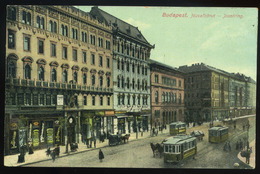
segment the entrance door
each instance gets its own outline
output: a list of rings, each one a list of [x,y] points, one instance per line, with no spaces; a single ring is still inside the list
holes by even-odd
[[[74,117],[72,117],[72,116],[68,118],[68,125],[67,129],[68,135],[67,134],[68,138],[68,143],[74,143],[76,142],[75,139],[76,136],[74,135],[76,134],[75,129],[75,124],[76,126],[75,122],[76,124]]]

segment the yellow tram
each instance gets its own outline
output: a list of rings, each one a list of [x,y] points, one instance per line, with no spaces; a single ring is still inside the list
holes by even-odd
[[[170,162],[177,163],[183,160],[185,160],[196,155],[197,151],[197,148],[196,137],[194,137],[190,135],[178,135],[171,138],[170,138],[163,142],[164,152],[164,161],[165,163]]]
[[[213,127],[208,130],[209,132],[209,142],[215,143],[219,143],[223,142],[227,140],[229,136],[228,133],[228,129],[229,131],[228,127],[222,126],[218,127]]]
[[[186,132],[186,124],[182,122],[178,121],[180,122],[176,122],[172,123],[169,125],[170,129],[169,128],[170,132],[170,135],[175,135],[183,133],[184,135]]]

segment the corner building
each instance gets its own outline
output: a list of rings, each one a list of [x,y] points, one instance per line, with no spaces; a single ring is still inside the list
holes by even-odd
[[[152,126],[155,127],[169,124],[173,122],[180,121],[184,121],[184,73],[179,71],[175,68],[153,60],[150,60],[151,78],[151,96],[152,118]]]
[[[144,37],[137,27],[135,27],[105,12],[97,7],[92,7],[90,14],[100,21],[112,26],[113,44],[113,77],[114,99],[114,104],[115,116],[113,121],[114,123],[114,131],[111,133],[130,133],[140,131],[142,127],[144,131],[148,131],[149,127],[150,113],[151,106],[150,105],[150,75],[149,58],[151,49],[154,48]]]
[[[256,102],[256,84],[254,80],[238,73],[237,74],[233,74],[217,68],[207,65],[203,63],[197,63],[190,66],[185,65],[178,68],[181,71],[185,73],[185,86],[184,84],[185,92],[185,120],[188,122],[207,122],[217,120],[222,120],[226,118],[255,114]]]
[[[46,148],[58,144],[62,145],[75,142],[84,142],[91,137],[91,133],[94,132],[98,138],[102,132],[109,132],[113,126],[111,120],[114,115],[113,100],[112,41],[112,27],[99,22],[91,17],[89,14],[71,6],[43,6],[24,5],[20,6],[7,6],[6,33],[6,54],[5,61],[6,65],[5,84],[5,93],[6,97],[5,112],[5,154],[17,153],[22,145],[32,144],[34,149]]]

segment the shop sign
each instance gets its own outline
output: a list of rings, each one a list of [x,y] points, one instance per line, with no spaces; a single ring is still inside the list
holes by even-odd
[[[108,116],[114,116],[115,112],[113,111],[105,111],[105,115]]]
[[[33,132],[33,146],[35,147],[39,146],[39,129],[34,129]]]
[[[57,105],[59,106],[63,106],[63,102],[64,101],[63,97],[64,99],[63,95],[57,95]]]
[[[55,120],[54,123],[57,125],[59,125],[59,120]]]
[[[17,130],[18,126],[17,123],[11,123],[10,126],[10,130]]]
[[[53,128],[47,128],[47,144],[52,144],[53,142]]]
[[[59,126],[55,137],[56,139],[56,143],[59,143],[60,141],[60,131],[61,125],[60,128]]]
[[[95,111],[95,115],[98,116],[104,116],[104,111]]]
[[[125,114],[127,112],[125,111],[115,111],[115,114]]]
[[[12,137],[11,135],[11,140],[10,145],[11,143],[11,149],[16,149],[17,148],[16,141],[17,131],[10,131],[13,132]]]
[[[26,129],[19,129],[19,145],[21,148],[24,144],[25,146],[26,140],[25,142],[26,138]]]
[[[83,112],[82,116],[83,114],[83,117],[92,117],[96,114],[93,112]]]
[[[33,122],[33,126],[37,126],[38,127],[39,126],[39,122]]]

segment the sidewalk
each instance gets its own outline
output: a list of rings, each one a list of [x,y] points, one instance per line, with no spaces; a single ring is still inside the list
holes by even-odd
[[[252,152],[250,156],[249,165],[254,168],[255,168],[255,140],[253,141],[249,144],[249,147],[252,147]],[[240,151],[237,156],[242,162],[246,164],[246,158],[241,156],[240,153]]]
[[[52,160],[51,156],[47,156],[45,152],[48,149],[42,149],[38,150],[35,150],[34,153],[29,155],[27,151],[25,157],[25,162],[23,163],[17,163],[19,154],[4,156],[4,166],[8,167],[12,167],[23,166],[29,164],[36,163],[42,161]],[[60,154],[58,158],[59,158],[75,154],[79,153],[93,150],[104,147],[108,147],[108,139],[106,139],[103,143],[98,141],[97,139],[96,148],[87,148],[87,146],[80,141],[78,145],[78,147],[77,151],[74,152],[70,152],[70,147],[68,148],[69,153],[65,153],[66,149],[66,146],[60,146]],[[137,140],[151,137],[150,135],[150,131],[143,132],[143,136],[141,136],[141,132],[138,132],[138,139],[136,139],[136,133],[131,133],[130,136],[129,141],[135,141]],[[159,132],[158,135],[169,133],[168,125],[166,130],[163,130],[163,133]]]

